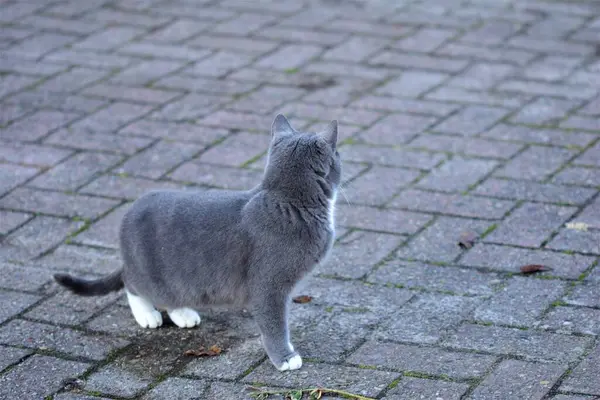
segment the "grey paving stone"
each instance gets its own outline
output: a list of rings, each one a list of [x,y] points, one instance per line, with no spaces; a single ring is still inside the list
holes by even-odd
[[[57,111],[45,110],[40,110],[21,119],[10,125],[6,128],[0,130],[0,138],[5,139],[21,141],[34,141],[43,137],[54,130],[63,126],[76,118],[78,114]]]
[[[85,372],[90,366],[84,363],[64,360],[52,357],[38,355],[34,355],[4,375],[0,376],[0,396],[3,398],[21,398],[40,399],[57,391],[63,387],[65,382],[69,379],[75,378]]]
[[[472,137],[468,138],[435,134],[421,134],[411,141],[409,146],[416,148],[424,148],[433,151],[456,153],[461,153],[470,156],[509,159],[524,148],[522,144],[493,141]]]
[[[142,328],[138,325],[133,316],[130,309],[127,305],[121,304],[117,302],[103,310],[103,312],[96,317],[92,318],[86,325],[86,328],[96,332],[100,332],[108,334],[130,337],[135,337],[141,334]]]
[[[540,319],[541,315],[551,303],[559,298],[564,292],[566,288],[566,284],[560,281],[535,279],[519,277],[513,277],[503,289],[475,310],[474,319],[489,323],[520,326],[531,326]]]
[[[558,81],[567,77],[577,65],[581,63],[582,59],[562,56],[545,56],[542,60],[535,61],[522,71],[522,75],[527,78],[551,81]]]
[[[390,283],[399,286],[409,288],[432,290],[462,294],[473,294],[488,295],[492,294],[493,286],[500,283],[497,275],[493,273],[483,273],[469,269],[450,267],[446,266],[442,267],[418,262],[400,261],[391,261],[379,267],[367,277],[368,281],[386,284]]]
[[[76,36],[46,32],[46,33],[33,36],[23,40],[17,45],[12,46],[6,50],[6,54],[18,58],[23,58],[33,60],[37,59],[54,50],[72,43],[76,40]]]
[[[457,383],[407,377],[403,377],[395,388],[389,391],[383,399],[388,400],[406,400],[418,398],[429,398],[455,400],[460,400],[470,385],[463,383]]]
[[[581,307],[555,307],[546,316],[542,324],[542,328],[550,328],[561,333],[576,333],[596,336],[600,335],[600,310],[596,309]]]
[[[424,152],[409,151],[401,149],[386,147],[388,148],[379,148],[356,145],[350,145],[346,146],[340,146],[339,150],[344,160],[359,162],[365,162],[396,167],[404,167],[424,169],[428,170],[434,167],[447,157],[443,155]]]
[[[91,194],[99,196],[113,197],[130,200],[134,200],[146,193],[153,190],[176,190],[180,186],[171,182],[157,181],[147,179],[124,176],[104,175],[93,181],[79,190],[80,193]]]
[[[28,188],[18,188],[0,200],[0,207],[4,207],[18,210],[43,213],[69,217],[80,217],[92,219],[97,217],[119,204],[117,201],[86,196],[80,195],[69,195],[57,192],[41,191]]]
[[[70,126],[74,129],[84,130],[95,132],[114,132],[119,128],[147,113],[153,108],[147,105],[136,105],[128,103],[112,103],[111,105],[98,111]]]
[[[229,104],[228,108],[238,111],[243,111],[264,114],[268,113],[297,98],[306,93],[305,90],[293,88],[286,88],[270,86],[264,86],[239,99]]]
[[[405,114],[392,114],[384,118],[376,123],[370,128],[359,135],[358,140],[378,145],[398,145],[407,142],[418,134],[425,130],[429,126],[433,124],[437,119],[433,117],[428,117]]]
[[[459,108],[459,105],[433,101],[417,100],[400,98],[385,96],[378,96],[366,94],[351,103],[351,107],[397,112],[421,114],[440,116],[446,116]]]
[[[232,190],[247,190],[255,186],[262,178],[262,171],[246,169],[223,167],[207,164],[196,163],[192,161],[183,164],[170,174],[170,178],[177,181],[190,182],[220,188]]]
[[[390,255],[392,251],[400,245],[404,239],[394,235],[389,235],[378,233],[355,231],[336,243],[326,263],[318,267],[318,273],[349,278],[360,278],[369,273],[374,266]]]
[[[535,203],[523,203],[492,232],[485,239],[486,241],[504,244],[509,244],[530,247],[539,247],[549,237],[551,233],[557,229],[574,214],[577,208],[571,207],[550,205]]]
[[[523,35],[519,36],[515,36],[507,42],[511,46],[528,50],[563,54],[582,55],[586,55],[594,51],[586,44],[576,44],[563,41],[546,38],[541,39],[528,36]]]
[[[185,65],[184,61],[151,60],[150,60],[144,61],[125,69],[110,79],[110,83],[118,84],[141,85],[145,85],[162,77],[170,74],[180,69]]]
[[[583,283],[576,286],[573,290],[571,294],[564,298],[567,303],[576,305],[592,307],[600,307],[600,283],[593,280],[593,275],[587,277],[592,281],[587,281]],[[598,273],[595,275],[599,275]]]
[[[24,167],[16,165],[6,164],[2,164],[0,167],[0,195],[4,195],[13,189],[39,173],[39,171],[37,168],[29,167]]]
[[[597,399],[586,396],[570,395],[569,395],[559,394],[552,397],[550,398],[553,400],[595,400]]]
[[[345,124],[352,125],[368,126],[382,117],[381,113],[373,111],[357,109],[353,109],[348,107],[324,108],[322,105],[305,103],[300,103],[294,102],[283,107],[278,111],[292,117],[296,117],[314,120],[329,121],[336,118],[343,127]]]
[[[457,134],[465,136],[473,136],[483,132],[491,127],[498,121],[508,114],[507,110],[499,107],[479,106],[467,106],[462,110],[443,121],[431,129],[437,132]]]
[[[469,379],[483,376],[492,366],[498,357],[471,353],[450,351],[434,347],[424,347],[413,345],[368,341],[346,359],[346,363],[358,365],[380,367],[405,371],[415,372],[437,376],[446,376],[457,379]]]
[[[154,104],[162,104],[181,96],[182,92],[162,90],[155,89],[134,87],[128,87],[120,85],[111,85],[102,83],[87,88],[82,91],[83,94],[94,97],[98,97],[106,99],[110,99],[118,101],[127,101]]]
[[[2,84],[0,87],[0,98],[4,97],[11,93],[17,92],[26,87],[31,86],[39,80],[39,78],[35,78],[22,76],[12,75],[6,75],[0,78],[0,83]]]
[[[198,159],[201,162],[234,167],[238,167],[267,152],[271,140],[271,136],[242,132],[226,139],[217,145],[202,153]]]
[[[568,100],[564,100],[547,97],[538,97],[537,99],[523,108],[515,115],[511,119],[512,122],[527,124],[536,124],[540,125],[547,124],[553,124],[564,118],[567,114],[580,105],[582,101]]]
[[[109,50],[114,49],[136,37],[144,32],[142,29],[130,27],[118,26],[107,28],[97,33],[89,36],[84,40],[74,44],[72,47],[99,50]]]
[[[550,241],[546,247],[557,250],[572,251],[578,251],[584,253],[600,254],[600,231],[596,230],[592,231],[580,231],[566,228],[568,229],[562,229],[558,235],[554,239]]]
[[[0,273],[2,277],[0,281],[0,287],[7,289],[30,291],[34,292],[39,290],[53,278],[50,272],[43,269],[14,264],[0,263]]]
[[[463,251],[459,245],[460,235],[464,232],[471,233],[478,237],[492,225],[487,222],[460,218],[446,217],[439,217],[433,224],[429,226],[415,238],[409,241],[408,245],[403,247],[398,250],[397,255],[399,257],[413,260],[443,262],[451,262],[459,256]]]
[[[209,128],[188,123],[182,123],[159,121],[143,119],[134,122],[119,131],[119,134],[137,136],[144,136],[178,141],[191,142],[196,142],[204,144],[210,144],[226,136],[229,132],[225,129],[213,128]]]
[[[512,73],[515,69],[513,65],[502,63],[496,63],[478,62],[457,76],[451,79],[448,83],[451,86],[458,86],[473,90],[482,90],[489,89],[504,78]]]
[[[52,92],[75,92],[87,86],[108,76],[108,72],[89,68],[75,67],[66,72],[47,80],[35,89]]]
[[[348,62],[360,62],[370,58],[373,54],[386,46],[390,43],[389,39],[371,36],[351,36],[351,37],[326,52],[321,57],[326,60],[332,60]]]
[[[184,45],[162,44],[143,42],[131,42],[117,49],[118,53],[142,57],[162,58],[170,60],[177,60],[194,61],[210,55],[210,51],[205,49],[197,49]]]
[[[511,180],[507,180],[494,178],[489,178],[477,187],[474,192],[476,194],[518,200],[524,200],[554,203],[582,204],[588,201],[596,192],[596,190],[573,186],[568,186]]]
[[[500,219],[514,206],[515,202],[484,198],[466,195],[448,194],[410,189],[403,190],[403,191],[389,203],[390,207],[406,208],[406,209],[425,212],[433,212],[468,217],[474,217],[486,219]]]
[[[51,349],[78,357],[82,357],[95,360],[102,360],[113,350],[126,346],[128,342],[122,339],[86,335],[81,332],[77,331],[44,324],[21,320],[14,320],[0,328],[0,341],[5,344],[30,348],[40,348]]]
[[[402,341],[426,344],[432,344],[437,342],[450,330],[456,326],[472,312],[475,307],[480,303],[480,299],[457,296],[428,293],[423,293],[415,295],[415,300],[405,305],[393,314],[379,326],[374,334],[377,339]]]
[[[105,217],[95,223],[88,229],[79,234],[73,238],[74,242],[95,246],[98,246],[117,249],[119,247],[118,238],[119,229],[123,216],[130,206],[130,204],[125,204],[114,210]]]
[[[200,398],[199,396],[204,393],[207,387],[207,383],[201,380],[195,380],[170,377],[156,386],[148,393],[142,397],[145,400],[165,400],[169,399],[176,400],[190,400],[196,398]]]
[[[406,71],[397,78],[389,81],[375,91],[379,94],[382,94],[411,97],[417,97],[421,95],[445,81],[449,76],[448,74],[419,71]]]
[[[305,363],[302,368],[302,374],[282,374],[275,369],[269,362],[264,362],[243,379],[244,382],[251,383],[258,382],[276,386],[293,387],[307,387],[311,386],[320,387],[325,387],[344,390],[364,396],[374,396],[382,390],[395,379],[400,375],[398,373],[370,370],[366,370],[350,367],[319,364]]]
[[[581,356],[592,342],[590,337],[580,337],[551,333],[500,327],[462,324],[455,333],[451,333],[442,344],[455,348],[468,349],[488,352],[494,354],[520,356],[532,361],[547,361],[565,363],[572,361]]]
[[[406,186],[420,176],[420,172],[413,170],[404,170],[396,168],[378,166],[374,166],[356,179],[344,186],[343,190],[349,202],[353,204],[363,204],[373,206],[378,206],[382,205],[392,198],[401,188]],[[344,202],[342,196],[338,196],[338,202]],[[343,164],[343,173],[345,174],[347,164]]]
[[[420,180],[417,186],[430,189],[442,191],[464,191],[479,181],[493,170],[498,165],[496,161],[489,160],[467,159],[456,157],[447,161],[439,167],[431,171],[429,175]]]
[[[239,129],[243,131],[250,130],[255,130],[265,133],[269,132],[268,128],[272,123],[270,116],[262,116],[254,114],[230,111],[217,111],[199,120],[198,123],[202,125],[215,126],[221,128]]]
[[[596,131],[600,129],[600,125],[598,122],[597,118],[592,117],[588,117],[576,116],[573,115],[559,124],[561,128],[572,129],[580,129],[585,130]]]
[[[506,140],[542,144],[546,144],[556,146],[588,146],[597,136],[587,133],[562,131],[562,130],[543,128],[545,129],[534,128],[523,126],[503,124],[498,124],[481,135],[493,139]]]
[[[32,216],[31,214],[9,211],[4,211],[0,210],[0,234],[4,235],[28,221]]]
[[[467,119],[463,119],[461,115],[457,115],[453,120],[448,119],[451,123],[448,133],[459,134],[458,129],[467,129],[467,132],[477,132],[482,133],[494,124],[489,121],[492,119],[490,114],[486,115],[487,107],[499,108],[504,107],[511,109],[521,107],[531,99],[531,95],[496,92],[487,92],[467,89],[456,86],[442,86],[429,93],[424,97],[428,100],[447,101],[457,102],[470,105],[470,107],[485,107],[479,111],[475,110],[465,111],[461,114],[468,113],[473,116],[480,112],[490,123],[484,128],[471,127]],[[472,133],[468,136],[472,136],[476,133]],[[501,118],[496,119],[501,121]],[[495,112],[499,115],[501,113]]]
[[[19,362],[22,359],[32,353],[32,351],[17,348],[9,347],[0,347],[0,371],[2,371],[8,367]]]
[[[555,175],[552,182],[578,185],[593,186],[600,186],[600,177],[599,170],[594,168],[572,167],[567,167]]]
[[[37,216],[29,222],[15,231],[5,238],[3,246],[0,246],[0,259],[22,261],[29,260],[43,253],[59,244],[69,235],[80,229],[83,225],[83,221],[71,221],[59,218],[42,216]]]
[[[109,365],[93,373],[87,378],[84,386],[85,390],[97,392],[104,394],[126,397],[132,397],[138,395],[152,383],[152,379],[147,376],[139,376],[136,373],[115,365]]]
[[[35,90],[22,92],[11,97],[8,101],[22,105],[27,105],[30,107],[44,107],[51,108],[67,112],[84,113],[96,110],[102,106],[108,105],[105,100],[87,98],[76,94],[56,92],[43,90]]]
[[[105,275],[119,268],[121,264],[120,256],[116,250],[102,249],[97,249],[88,247],[71,245],[62,245],[50,253],[32,262],[36,265],[51,271],[71,271],[94,275]]]
[[[600,167],[600,157],[598,157],[600,150],[600,142],[595,145],[584,152],[581,156],[577,157],[574,161],[575,164],[586,165]]]
[[[516,360],[504,360],[491,375],[486,378],[475,390],[472,395],[472,399],[484,399],[495,398],[499,396],[506,399],[523,399],[523,398],[540,400],[547,394],[555,383],[566,369],[566,365],[542,364],[537,364]]]
[[[392,233],[409,234],[417,232],[423,226],[429,222],[432,218],[428,215],[396,210],[382,210],[374,208],[359,206],[338,206],[336,213],[336,225],[344,227],[352,227],[377,231],[383,231]]]
[[[290,44],[259,60],[255,65],[260,68],[283,69],[297,68],[319,54],[323,50],[320,47],[312,45],[306,45]]]
[[[191,93],[180,98],[173,102],[167,104],[158,110],[152,113],[150,117],[155,119],[178,122],[188,122],[204,116],[217,109],[226,99],[222,97],[214,94],[199,94]]]
[[[452,73],[460,71],[467,66],[468,62],[464,60],[456,59],[447,57],[413,54],[402,52],[385,51],[385,50],[369,59],[369,64],[379,67],[410,68],[430,70]]]
[[[541,272],[542,276],[550,274],[554,276],[576,279],[594,262],[594,258],[590,256],[585,256],[574,254],[567,254],[543,250],[535,250],[519,248],[490,244],[479,243],[474,246],[465,256],[461,258],[460,264],[467,266],[485,267],[494,270],[518,273],[521,266],[529,264],[541,264],[552,268],[552,271],[545,272]]]
[[[153,140],[146,138],[116,137],[112,134],[83,132],[77,130],[65,129],[52,134],[46,139],[45,143],[49,143],[64,147],[85,150],[103,150],[111,152],[128,154],[130,155],[151,144]]]
[[[452,29],[430,28],[423,28],[418,30],[415,34],[406,37],[400,40],[393,45],[394,48],[411,52],[421,52],[428,53],[434,50],[457,34],[457,31]]]
[[[80,394],[65,392],[58,394],[54,396],[53,400],[104,400],[108,400],[108,398],[104,397],[91,396]]]
[[[47,189],[60,190],[73,190],[90,180],[94,176],[107,169],[121,160],[121,156],[90,152],[80,153],[57,165],[34,179],[30,183],[31,186]]]
[[[565,391],[570,391],[580,393],[600,395],[600,383],[596,378],[600,372],[598,370],[600,363],[600,347],[597,346],[588,356],[585,360],[582,361],[565,380],[560,387],[560,390]]]
[[[137,59],[130,57],[104,53],[97,53],[92,49],[88,50],[84,49],[77,49],[71,48],[69,49],[63,49],[55,51],[45,56],[44,60],[67,65],[72,64],[79,65],[91,68],[100,68],[104,69],[125,67],[135,63]]]
[[[162,176],[179,164],[189,159],[198,152],[203,149],[202,145],[173,142],[160,141],[151,147],[146,149],[130,158],[122,165],[116,169],[116,173],[124,173],[152,179],[156,179]]]
[[[596,93],[592,87],[581,85],[570,85],[539,82],[531,80],[524,80],[512,79],[500,84],[496,89],[500,91],[504,91],[508,93],[522,93],[530,95],[552,96],[561,97],[569,99],[579,99],[586,100],[592,98]]]
[[[275,49],[278,45],[278,42],[269,40],[262,40],[245,38],[241,38],[221,35],[203,35],[188,42],[192,46],[203,48],[207,48],[215,50],[223,50],[236,51],[254,54],[263,54]]]

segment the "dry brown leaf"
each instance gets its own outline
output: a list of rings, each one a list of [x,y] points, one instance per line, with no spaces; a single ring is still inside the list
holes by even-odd
[[[462,232],[459,238],[458,245],[463,249],[468,249],[472,248],[476,240],[477,236],[477,235],[472,232]]]
[[[207,351],[202,345],[199,349],[191,349],[184,352],[184,355],[190,356],[201,357],[212,357],[217,356],[222,353],[222,349],[216,345],[212,345]]]
[[[312,297],[307,295],[299,295],[301,296],[294,297],[293,300],[294,303],[302,304],[310,302],[312,299]]]
[[[520,271],[525,274],[535,273],[538,272],[548,271],[551,269],[543,265],[537,264],[528,264],[530,265],[525,265],[520,267]]]

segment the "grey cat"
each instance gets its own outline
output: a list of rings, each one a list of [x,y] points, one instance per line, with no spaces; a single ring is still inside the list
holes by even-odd
[[[334,206],[341,177],[341,162],[337,149],[337,121],[332,121],[323,133],[304,133],[294,130],[283,115],[277,115],[272,126],[272,139],[262,182],[252,190],[241,192],[207,192],[153,191],[139,198],[124,216],[120,231],[120,244],[124,268],[100,279],[85,280],[65,274],[55,274],[57,282],[79,295],[90,296],[102,295],[125,288],[131,310],[137,322],[144,328],[156,328],[163,324],[159,309],[166,310],[172,321],[180,327],[193,327],[201,323],[197,310],[204,306],[219,305],[248,307],[257,322],[265,349],[274,366],[281,371],[301,368],[302,360],[290,342],[288,326],[288,313],[291,291],[297,283],[326,258],[334,240]]]

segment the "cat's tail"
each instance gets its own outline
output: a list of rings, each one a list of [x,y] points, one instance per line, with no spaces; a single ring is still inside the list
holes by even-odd
[[[65,287],[74,293],[83,296],[98,296],[105,295],[111,292],[121,290],[124,286],[124,284],[122,276],[123,270],[121,269],[101,278],[94,280],[88,280],[71,276],[73,275],[59,273],[54,275],[54,279],[61,285]]]

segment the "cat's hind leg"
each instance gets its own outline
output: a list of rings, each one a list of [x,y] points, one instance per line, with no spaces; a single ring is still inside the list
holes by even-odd
[[[176,308],[178,309],[169,310],[167,311],[170,318],[178,327],[183,328],[191,328],[196,326],[200,324],[201,318],[199,314],[195,310],[188,308]]]
[[[157,328],[161,326],[163,322],[161,313],[155,309],[153,305],[150,302],[143,298],[126,291],[129,304],[133,315],[138,324],[144,328]]]

